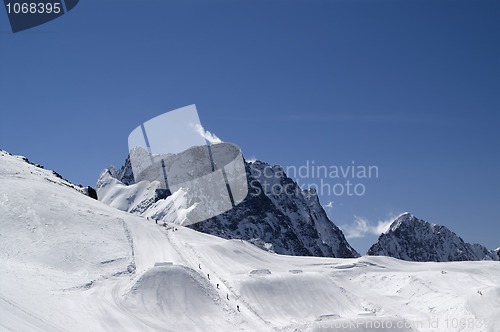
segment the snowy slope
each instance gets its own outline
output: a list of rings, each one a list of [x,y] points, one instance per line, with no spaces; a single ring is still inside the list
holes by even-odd
[[[349,244],[341,231],[327,216],[314,192],[303,190],[292,180],[288,178],[281,167],[257,161],[245,164],[248,180],[249,192],[245,200],[234,208],[209,220],[189,226],[196,230],[228,239],[243,239],[249,241],[263,249],[281,254],[351,258],[360,256]],[[176,216],[175,206],[179,212],[186,206],[182,191],[164,199],[156,193],[161,183],[143,181],[133,185],[133,175],[128,158],[125,164],[118,172],[113,167],[103,171],[96,185],[99,200],[109,205],[125,211],[167,222],[183,223],[182,217]]]
[[[500,331],[500,263],[491,261],[473,262],[421,263],[407,262],[385,257],[363,257],[350,259],[284,256],[264,251],[245,241],[223,239],[180,226],[160,226],[151,220],[123,212],[92,199],[57,181],[48,173],[4,152],[0,153],[0,331],[493,331]],[[401,328],[380,328],[389,324]],[[369,329],[370,323],[379,328]]]
[[[494,251],[490,251],[480,244],[469,244],[465,242],[456,234],[444,226],[435,224],[431,224],[415,217],[409,213],[405,213],[395,219],[386,233],[381,234],[378,240],[368,251],[368,255],[382,255],[410,261],[434,261],[438,262],[453,261],[498,260],[498,256]]]

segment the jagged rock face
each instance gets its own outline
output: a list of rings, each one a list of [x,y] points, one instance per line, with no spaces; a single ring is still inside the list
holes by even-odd
[[[474,253],[477,259],[474,260],[499,260],[498,256],[495,250],[490,250],[480,244],[475,243],[473,244],[467,244]]]
[[[232,209],[211,219],[188,226],[196,230],[228,239],[244,239],[266,250],[281,254],[328,257],[358,257],[359,255],[347,242],[341,230],[330,221],[320,204],[317,196],[314,192],[303,190],[291,179],[286,176],[281,167],[277,166],[271,166],[266,163],[257,161],[252,163],[246,162],[245,166],[248,180],[248,195],[242,202]],[[175,204],[168,201],[174,199],[176,194],[159,201],[152,199],[152,192],[144,196],[144,200],[138,200],[136,194],[130,194],[134,199],[134,206],[123,207],[123,204],[116,204],[113,199],[104,197],[104,202],[113,206],[120,206],[124,210],[165,221],[172,221],[172,215],[171,210]],[[113,169],[103,172],[97,186],[99,199],[102,199],[99,190],[111,192],[115,192],[112,196],[116,196],[116,190],[109,190],[109,186],[117,186],[116,181],[106,180],[102,178],[111,175],[123,183],[134,186],[132,169],[128,160],[119,171]]]
[[[117,179],[121,182],[126,185],[130,185],[135,183],[134,176],[130,159],[131,158],[127,158],[124,165],[118,171],[113,168],[115,167],[110,167],[109,171],[112,176]]]
[[[397,218],[391,225],[388,231],[380,236],[378,240],[368,251],[367,255],[379,255],[388,256],[409,261],[434,261],[438,262],[455,261],[495,260],[493,253],[480,244],[469,244],[465,242],[456,234],[444,226],[429,223],[419,219],[408,213],[405,213]]]
[[[218,216],[201,223],[191,225],[193,229],[225,238],[244,239],[253,242],[257,245],[281,254],[333,257],[359,257],[358,253],[347,243],[341,230],[332,223],[319,203],[317,195],[313,192],[301,190],[299,186],[284,173],[280,166],[272,166],[258,161],[251,163],[247,163],[246,168],[249,186],[249,192],[245,200],[234,208]]]

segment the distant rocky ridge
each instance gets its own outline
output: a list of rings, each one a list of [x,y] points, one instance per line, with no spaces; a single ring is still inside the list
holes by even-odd
[[[490,250],[479,244],[470,244],[465,242],[456,234],[444,226],[430,223],[417,218],[409,213],[404,213],[395,220],[390,226],[389,230],[381,235],[376,243],[372,245],[368,251],[367,255],[379,255],[388,256],[404,260],[421,262],[428,261],[442,262],[451,261],[499,260],[499,249],[494,250]]]

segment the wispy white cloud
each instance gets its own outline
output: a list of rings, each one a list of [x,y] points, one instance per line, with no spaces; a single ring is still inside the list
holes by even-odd
[[[194,124],[194,128],[199,135],[200,135],[205,139],[212,144],[215,144],[222,143],[222,140],[220,139],[214,134],[209,131],[207,131],[199,124]]]
[[[352,224],[348,225],[343,225],[339,227],[343,230],[347,239],[356,238],[360,238],[364,237],[367,233],[370,233],[370,227],[367,220],[361,217],[355,216],[355,219]]]
[[[377,222],[377,226],[375,226],[373,230],[375,235],[379,235],[386,232],[389,228],[392,223],[396,218],[396,216],[395,215],[391,215],[391,217],[385,220],[379,221]]]
[[[354,220],[351,224],[347,224],[339,226],[344,233],[347,239],[358,238],[362,238],[368,235],[380,235],[388,230],[392,222],[396,219],[397,215],[390,214],[388,218],[384,220],[380,220],[375,224],[371,222],[365,218],[358,216],[354,216]]]

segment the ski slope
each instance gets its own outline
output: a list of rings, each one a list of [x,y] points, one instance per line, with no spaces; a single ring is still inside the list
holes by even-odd
[[[345,259],[283,256],[263,251],[244,241],[222,239],[173,224],[157,225],[154,221],[117,210],[81,194],[77,189],[48,171],[26,163],[21,158],[0,152],[0,331],[500,331],[500,263],[491,261],[440,263],[417,263],[376,256]]]

